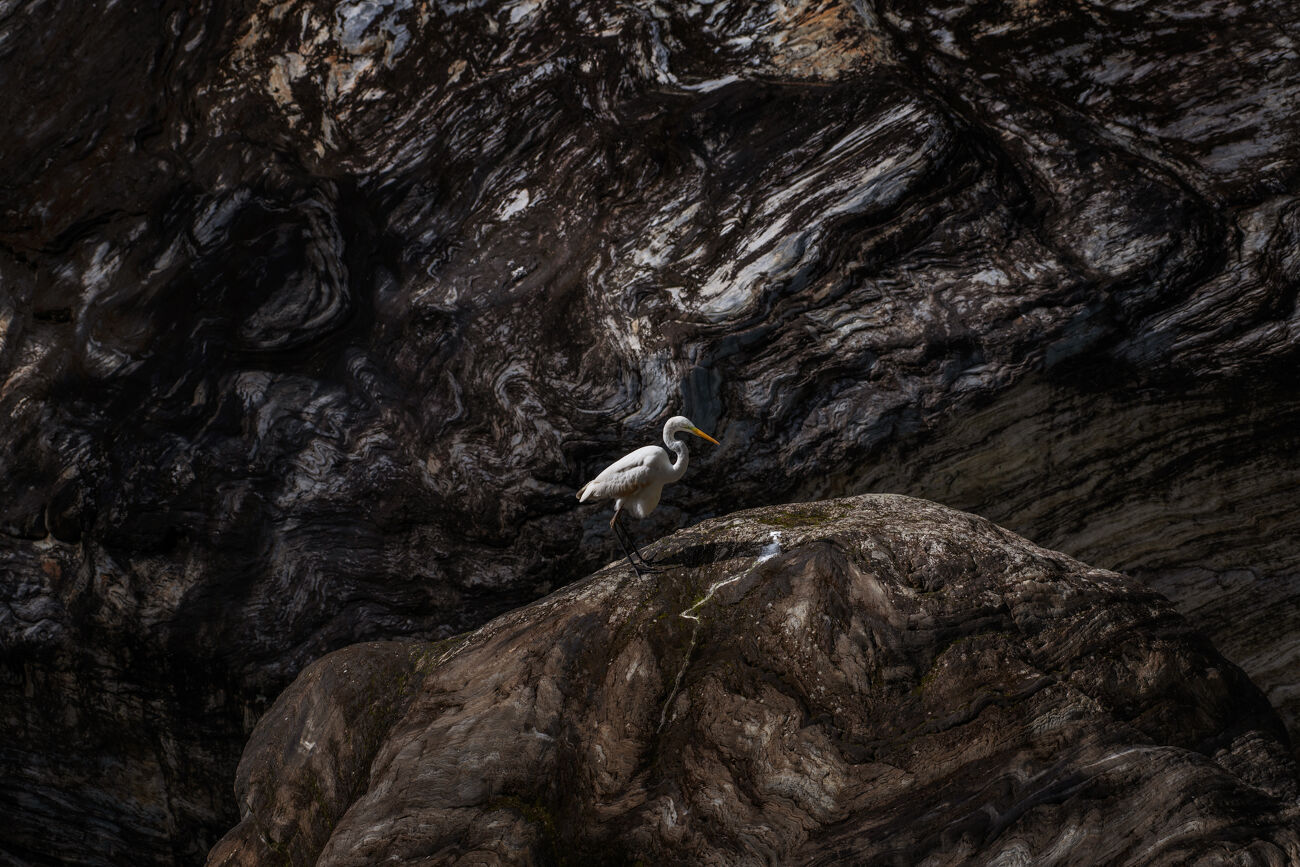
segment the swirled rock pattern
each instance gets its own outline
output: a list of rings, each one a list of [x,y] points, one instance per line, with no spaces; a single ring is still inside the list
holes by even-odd
[[[1294,731],[1300,731],[1300,526],[1290,493],[1297,485],[1296,294],[1300,281],[1300,12],[1292,2],[1029,0],[998,5],[894,0],[739,0],[670,4],[638,0],[161,0],[144,8],[111,0],[0,0],[0,129],[0,454],[0,777],[0,856],[22,863],[193,863],[236,818],[228,783],[245,736],[274,696],[313,658],[348,643],[399,636],[447,638],[587,573],[615,550],[599,513],[575,505],[570,492],[613,457],[654,438],[665,416],[683,411],[722,440],[641,529],[651,535],[741,506],[880,489],[919,493],[983,513],[1040,542],[1137,575],[1165,592],[1257,679]]]
[[[1133,581],[1036,547],[982,519],[902,496],[870,495],[809,505],[767,508],[704,522],[655,546],[664,573],[639,577],[620,563],[449,643],[368,643],[334,653],[307,669],[260,721],[239,768],[243,821],[214,849],[208,864],[316,863],[321,865],[550,863],[556,855],[584,863],[1212,864],[1283,864],[1300,858],[1298,781],[1281,723],[1246,676],[1188,627],[1163,598]]]

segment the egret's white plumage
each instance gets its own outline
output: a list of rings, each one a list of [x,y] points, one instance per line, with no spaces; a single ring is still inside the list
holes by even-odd
[[[620,515],[625,511],[637,518],[645,518],[658,506],[664,485],[681,479],[688,465],[689,453],[686,443],[676,437],[687,432],[718,445],[717,441],[699,429],[687,417],[675,416],[664,425],[663,438],[668,450],[653,445],[638,449],[617,460],[579,490],[576,497],[582,502],[606,499],[615,499],[615,513],[610,525],[618,533]],[[631,553],[627,552],[634,568],[640,571]],[[620,544],[627,548],[623,538],[619,537]]]

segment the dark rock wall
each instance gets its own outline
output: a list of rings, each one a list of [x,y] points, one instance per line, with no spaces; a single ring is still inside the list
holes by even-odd
[[[1174,595],[1297,723],[1295,485],[1295,287],[1300,286],[1296,7],[1284,2],[918,4],[824,0],[703,4],[350,2],[85,4],[32,0],[0,5],[0,129],[0,407],[4,410],[0,614],[0,811],[15,817],[0,834],[0,852],[20,861],[76,860],[193,861],[235,817],[229,777],[250,725],[301,667],[328,649],[371,638],[452,635],[582,574],[615,552],[598,511],[574,506],[571,490],[630,445],[653,441],[665,416],[683,410],[722,440],[642,528],[649,535],[740,506],[869,489],[909,490],[977,511],[1098,565],[1130,570]]]

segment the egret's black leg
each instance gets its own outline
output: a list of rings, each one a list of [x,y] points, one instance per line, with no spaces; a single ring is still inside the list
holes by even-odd
[[[634,538],[629,530],[621,519],[621,514],[619,514],[617,523],[618,528],[622,531],[624,537],[641,563],[648,568],[652,568],[653,561],[642,554],[636,544]]]
[[[618,541],[635,573],[639,576],[642,574],[643,567],[634,560],[632,554],[619,531],[620,526],[618,520],[621,510],[616,509],[614,517],[610,522],[610,526],[617,540]]]
[[[639,558],[643,565],[652,566],[654,562],[654,558],[644,556],[636,544],[633,534],[620,517],[619,525],[625,537],[632,548],[637,558]]]
[[[616,509],[614,517],[611,521],[610,525],[631,566],[638,575],[648,572],[658,571],[645,562],[639,551],[629,537],[626,541],[623,535],[626,531],[619,519],[621,515],[621,509]],[[635,560],[632,551],[636,551]],[[631,549],[628,548],[631,541]]]

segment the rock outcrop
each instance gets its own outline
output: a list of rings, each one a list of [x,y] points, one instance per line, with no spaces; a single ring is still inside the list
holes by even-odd
[[[229,780],[251,726],[302,668],[331,649],[378,638],[447,639],[588,573],[615,551],[595,510],[578,511],[571,490],[630,445],[652,442],[665,417],[682,410],[725,443],[695,467],[643,531],[652,536],[739,507],[882,490],[919,494],[986,515],[1035,540],[1161,588],[1249,672],[1300,733],[1300,511],[1300,391],[1296,387],[1300,227],[1300,7],[1289,0],[1176,2],[777,0],[659,3],[648,0],[366,0],[161,0],[146,7],[110,0],[0,1],[0,419],[0,816],[0,858],[23,863],[194,863],[237,818]]]
[[[639,577],[621,562],[459,638],[438,643],[378,642],[341,649],[308,667],[258,724],[238,770],[243,821],[213,850],[209,865],[311,864],[784,863],[1168,865],[1293,863],[1300,858],[1300,784],[1282,726],[1261,693],[1157,595],[1136,582],[1034,546],[985,520],[912,498],[878,495],[743,512],[678,533],[653,547],[663,572]]]

